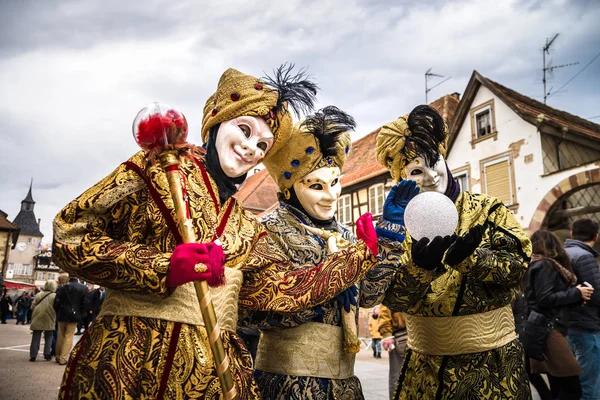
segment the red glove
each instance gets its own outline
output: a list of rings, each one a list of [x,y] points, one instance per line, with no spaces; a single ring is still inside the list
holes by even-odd
[[[376,257],[378,254],[378,243],[377,236],[372,220],[372,214],[367,212],[359,217],[359,218],[356,222],[356,234],[359,239],[365,242],[367,246]]]
[[[218,286],[224,284],[225,280],[224,275],[224,254],[221,246],[212,242],[207,244],[193,243],[180,244],[173,251],[170,262],[170,267],[167,273],[167,287],[176,287],[192,281],[202,280],[207,281],[210,286]],[[202,272],[196,272],[203,269],[205,266],[206,270]]]

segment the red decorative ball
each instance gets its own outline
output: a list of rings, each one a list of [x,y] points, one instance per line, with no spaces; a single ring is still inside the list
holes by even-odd
[[[216,107],[214,108],[213,109],[211,113],[211,116],[215,116],[218,112],[218,108]]]
[[[236,92],[233,92],[230,97],[231,97],[232,102],[233,101],[238,101],[240,98],[240,94]]]
[[[137,115],[133,124],[133,134],[136,141],[142,149],[147,150],[161,149],[168,144],[174,144],[185,143],[188,131],[188,126],[186,118],[183,114],[169,106],[155,102],[143,108]]]
[[[254,86],[255,89],[257,90],[261,90],[263,89],[263,85],[259,83],[256,83]]]

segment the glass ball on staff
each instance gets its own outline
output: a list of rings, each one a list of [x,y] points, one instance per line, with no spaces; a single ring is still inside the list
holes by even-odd
[[[139,111],[133,123],[133,134],[134,138],[140,147],[146,151],[161,150],[166,146],[171,144],[182,144],[186,142],[188,131],[188,124],[184,115],[172,107],[165,104],[154,102],[143,108]]]
[[[454,203],[446,196],[437,192],[423,192],[411,199],[406,208],[404,216],[405,226],[409,234],[416,240],[423,238],[427,238],[431,240],[437,236],[448,236],[454,234],[458,223],[458,214]]]

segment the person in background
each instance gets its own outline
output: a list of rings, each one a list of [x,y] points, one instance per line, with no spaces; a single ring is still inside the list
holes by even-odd
[[[94,290],[90,299],[90,323],[93,322],[100,312],[102,305],[104,301],[105,293],[105,289],[102,285],[99,288]]]
[[[379,306],[373,307],[373,312],[370,318],[369,317],[369,322],[368,326],[371,338],[372,339],[371,346],[373,350],[373,358],[381,358],[382,346],[381,342],[383,338],[379,332]]]
[[[379,332],[382,337],[382,346],[384,350],[388,351],[389,355],[389,391],[390,399],[392,399],[395,388],[399,378],[402,365],[404,359],[404,355],[407,339],[406,324],[403,316],[401,312],[392,312],[386,305],[381,305],[379,317]]]
[[[25,323],[29,324],[31,323],[32,317],[33,307],[30,307],[28,311],[27,312],[27,316],[26,318],[27,322]],[[36,287],[34,291],[35,292],[30,292],[30,297],[32,304],[34,300],[34,299],[37,294],[41,292],[40,288]]]
[[[77,327],[77,331],[74,335],[82,335],[87,328],[92,319],[93,312],[92,309],[92,305],[94,294],[93,288],[93,284],[88,284],[87,286],[88,292],[85,297],[84,302],[84,306],[81,315],[81,319],[79,323],[78,321]]]
[[[17,326],[20,322],[23,325],[25,325],[27,318],[27,314],[31,306],[32,300],[33,299],[29,296],[29,292],[24,292],[17,298],[16,302],[17,309],[17,320],[16,322]]]
[[[6,321],[7,317],[11,311],[10,310],[13,303],[11,298],[7,293],[7,288],[3,286],[2,289],[2,295],[0,298],[0,319],[2,324],[6,324]]]
[[[88,291],[86,286],[78,282],[78,279],[72,277],[67,284],[60,286],[56,292],[55,308],[58,322],[58,334],[56,348],[56,362],[62,365],[66,364],[72,347],[73,337],[77,324],[81,319],[81,315],[84,308],[84,302]]]
[[[32,311],[32,320],[30,328],[33,332],[30,348],[30,361],[35,362],[39,350],[42,332],[44,335],[44,359],[48,361],[52,359],[51,355],[53,338],[53,334],[56,322],[56,313],[54,309],[54,304],[56,293],[57,283],[53,280],[45,282],[44,290],[36,294],[31,307]]]
[[[600,269],[596,259],[600,254],[592,248],[598,239],[599,224],[590,219],[580,219],[572,223],[570,238],[565,241],[565,251],[569,256],[573,270],[577,279],[577,283],[584,286],[586,282],[595,289],[589,301],[570,309],[569,322],[568,341],[583,371],[580,377],[583,395],[581,399],[600,399]]]
[[[519,285],[518,291],[514,300],[511,305],[515,322],[515,332],[521,337],[524,327],[526,321],[528,316],[527,299],[525,295],[526,287],[526,276],[524,276]],[[534,387],[542,400],[552,399],[550,389],[541,374],[535,374],[530,372],[528,360],[526,358],[526,368],[528,377],[530,382]]]
[[[53,333],[51,356],[55,356],[56,354],[56,348],[58,333],[58,320],[56,320],[55,325],[55,327]],[[61,273],[63,274],[59,274],[58,281],[58,287],[59,287],[68,283],[69,281],[69,274],[67,273]]]
[[[569,316],[568,308],[589,300],[594,290],[581,285],[575,286],[576,278],[573,272],[569,258],[558,239],[553,233],[541,230],[534,233],[531,238],[533,251],[532,262],[529,267],[526,284],[526,296],[531,320],[531,313],[535,312],[546,317],[552,325],[545,347],[546,361],[540,361],[529,358],[530,372],[535,374],[547,373],[553,399],[579,399],[582,393],[579,378],[582,371],[567,341],[566,336],[568,330]]]

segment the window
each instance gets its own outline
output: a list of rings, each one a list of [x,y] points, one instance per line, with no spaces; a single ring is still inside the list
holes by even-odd
[[[476,137],[479,138],[489,134],[492,132],[491,125],[491,111],[489,107],[479,112],[475,113],[476,133]]]
[[[543,160],[544,174],[549,174],[578,166],[600,160],[600,147],[594,143],[587,145],[569,140],[565,138],[560,138],[542,133],[541,138]]]
[[[35,238],[28,238],[28,243],[31,244],[35,244],[37,241],[37,239]]]
[[[516,191],[515,187],[513,165],[510,152],[492,158],[481,161],[482,185],[482,191],[487,194],[503,201],[507,206],[516,205]]]
[[[455,176],[460,186],[461,190],[469,191],[470,190],[468,180],[468,175],[466,172]]]
[[[452,175],[458,182],[460,186],[461,190],[470,191],[470,165],[465,165],[465,166],[455,169],[451,171]]]
[[[352,222],[351,203],[350,195],[343,195],[338,199],[337,204],[337,219],[339,223],[345,224],[349,224]]]
[[[369,210],[373,216],[378,216],[382,214],[383,205],[384,201],[384,184],[377,184],[369,187]]]
[[[474,149],[475,144],[482,141],[490,138],[497,139],[497,135],[495,118],[494,107],[494,99],[490,100],[473,108],[470,111],[472,138],[471,144]]]

